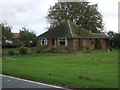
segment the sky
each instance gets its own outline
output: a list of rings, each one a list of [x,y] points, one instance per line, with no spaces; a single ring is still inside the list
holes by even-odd
[[[17,33],[19,33],[19,31],[22,27],[26,27],[27,28],[31,31],[33,31],[37,34],[35,35],[39,35],[43,33],[49,29],[50,24],[46,18],[47,14],[48,14],[48,10],[50,6],[50,5],[54,5],[55,2],[58,2],[58,0],[0,0],[0,23],[3,23],[5,20],[9,26],[12,26],[12,32]],[[90,4],[98,4],[98,11],[101,12],[101,13],[103,17],[103,21],[105,25],[105,31],[110,31],[118,32],[118,1],[120,0],[86,0],[92,3]]]

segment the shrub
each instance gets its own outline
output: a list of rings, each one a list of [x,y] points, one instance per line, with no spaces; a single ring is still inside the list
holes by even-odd
[[[36,43],[31,43],[29,44],[24,45],[27,47],[36,47]]]
[[[40,46],[36,48],[36,53],[42,53],[45,48],[44,46]]]
[[[59,47],[54,47],[52,51],[52,53],[58,53],[59,51]]]
[[[43,53],[52,53],[54,49],[54,47],[50,46],[52,47],[47,47],[43,49]]]
[[[49,47],[43,46],[38,47],[36,49],[38,54],[39,53],[67,53],[68,52],[67,48],[57,47],[52,47],[54,46]]]
[[[9,50],[8,53],[8,55],[15,55],[15,51],[13,50]]]
[[[67,53],[68,52],[67,48],[63,48],[59,47],[58,50],[59,53]]]
[[[24,47],[22,46],[19,51],[20,54],[23,55],[27,54],[28,49],[26,48],[28,47]]]
[[[2,44],[2,48],[19,48],[24,45],[25,47],[25,44],[17,43],[5,43],[7,44]]]
[[[6,43],[8,44],[4,44],[3,43],[2,48],[19,48],[24,45],[22,44],[15,44],[11,43],[13,44]]]
[[[36,50],[36,53],[41,53],[42,51],[42,49],[40,48],[36,48],[37,52]]]
[[[55,53],[67,53],[68,52],[67,48],[59,47],[54,47],[52,52]]]

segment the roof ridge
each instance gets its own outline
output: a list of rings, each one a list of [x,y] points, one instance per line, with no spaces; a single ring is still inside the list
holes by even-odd
[[[70,24],[68,19],[67,21],[69,28],[70,32],[73,38],[73,34]]]

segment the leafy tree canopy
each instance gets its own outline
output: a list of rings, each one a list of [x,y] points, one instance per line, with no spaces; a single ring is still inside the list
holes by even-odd
[[[102,16],[100,12],[98,11],[97,4],[92,4],[92,5],[88,2],[59,2],[57,3],[53,6],[50,7],[48,13],[47,17],[49,22],[51,23],[51,27],[56,27],[54,26],[59,25],[59,23],[65,20],[69,19],[75,23],[79,25],[81,24],[83,27],[90,31],[95,33],[102,32],[104,27]]]
[[[34,32],[30,32],[29,30],[24,27],[23,26],[21,30],[20,28],[20,40],[26,44],[29,44],[31,40],[32,42],[35,41],[36,37],[36,34]]]
[[[12,38],[11,27],[6,24],[8,23],[4,23],[0,24],[0,26],[1,29],[0,30],[2,30],[2,40],[7,39],[8,40],[12,40]]]
[[[110,47],[115,48],[120,48],[120,33],[116,33],[112,31],[110,31],[106,34],[108,34],[110,41]]]

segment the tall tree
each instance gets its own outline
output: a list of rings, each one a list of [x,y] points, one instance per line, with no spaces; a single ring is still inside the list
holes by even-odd
[[[108,34],[110,42],[110,47],[113,48],[120,48],[120,33],[116,33],[112,31],[110,31],[106,34]]]
[[[36,39],[36,34],[34,32],[30,32],[29,30],[24,27],[23,26],[21,30],[20,28],[20,40],[26,44],[29,45],[31,42],[32,40],[32,44]]]
[[[110,31],[107,33],[110,39],[114,36],[115,33],[112,31]]]
[[[2,40],[8,39],[6,40],[12,40],[12,38],[11,27],[6,24],[8,23],[4,23],[0,24],[0,25],[2,32]]]
[[[95,33],[98,32],[96,33],[103,31],[104,26],[102,16],[100,12],[98,11],[97,4],[92,4],[92,5],[88,2],[59,2],[57,3],[53,6],[50,7],[48,13],[47,17],[49,22],[51,23],[51,27],[55,27],[57,25],[61,22],[65,20],[69,19],[79,25],[81,24],[82,26],[88,30],[90,30],[90,31]]]

